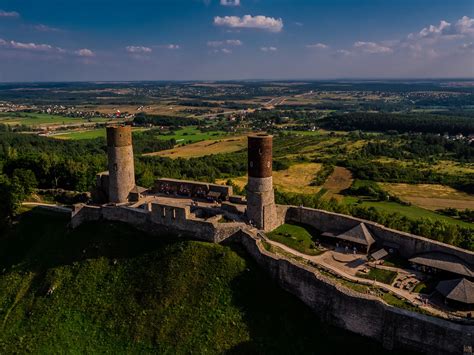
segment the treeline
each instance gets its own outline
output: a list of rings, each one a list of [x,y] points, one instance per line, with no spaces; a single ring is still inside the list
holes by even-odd
[[[393,162],[389,163],[385,163],[373,161],[361,160],[341,160],[339,163],[350,170],[355,178],[362,180],[371,180],[381,182],[390,182],[415,184],[420,183],[433,183],[445,185],[470,193],[474,193],[474,174],[464,174],[454,175],[442,174],[434,171],[422,169],[412,166],[406,166]]]
[[[245,175],[247,170],[246,159],[246,153],[232,153],[228,154],[211,155],[197,158],[184,159],[182,158],[175,159],[156,157],[139,157],[136,162],[136,166],[137,180],[140,185],[148,187],[152,185],[155,179],[159,177],[165,177],[181,179],[188,179],[213,182],[217,179]]]
[[[148,114],[143,112],[139,112],[141,113],[136,114],[133,123],[140,125],[147,125],[160,126],[173,127],[188,126],[199,125],[199,120],[195,118],[187,117],[180,117],[160,115],[156,115]]]
[[[380,211],[372,207],[366,207],[354,205],[348,205],[340,203],[336,199],[325,200],[317,195],[311,195],[290,193],[286,193],[276,190],[275,197],[277,203],[282,204],[321,209],[334,212],[352,215],[352,216],[376,222],[390,228],[422,236],[473,251],[474,249],[474,230],[470,228],[466,228],[444,222],[438,220],[434,221],[429,219],[410,219],[398,213],[388,213]]]
[[[319,121],[319,125],[324,128],[334,130],[343,130],[347,131],[356,130],[375,131],[379,132],[394,131],[401,133],[410,132],[433,133],[437,133],[441,134],[445,133],[454,134],[462,133],[466,135],[474,132],[474,119],[467,117],[462,117],[446,116],[422,114],[423,115],[413,114],[368,113],[366,112],[351,113],[340,115],[330,116]]]
[[[417,134],[413,135],[386,136],[380,137],[366,144],[361,150],[360,154],[367,157],[378,157],[383,156],[398,159],[420,159],[427,160],[431,157],[436,158],[443,157],[462,162],[474,162],[474,145],[471,145],[466,142],[449,139],[439,135],[427,134],[421,135]]]

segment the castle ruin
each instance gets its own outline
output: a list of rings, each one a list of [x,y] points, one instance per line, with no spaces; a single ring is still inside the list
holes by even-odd
[[[284,206],[275,204],[272,176],[272,135],[256,134],[248,136],[248,181],[246,197],[233,195],[232,187],[208,183],[162,178],[157,180],[151,190],[136,186],[135,181],[131,128],[127,126],[107,127],[108,172],[98,173],[93,204],[76,204],[72,210],[71,227],[76,227],[87,221],[116,221],[128,223],[141,230],[158,236],[168,232],[181,236],[217,243],[228,240],[240,243],[258,263],[263,268],[286,290],[294,294],[325,320],[340,327],[377,340],[388,349],[406,349],[441,354],[473,354],[474,326],[470,320],[456,322],[451,318],[439,318],[397,308],[389,305],[374,295],[366,295],[353,291],[305,264],[301,264],[283,255],[269,252],[264,245],[270,243],[265,234],[286,222],[310,226],[331,240],[358,245],[366,255],[375,255],[386,250],[394,250],[400,257],[420,265],[466,280],[457,282],[455,286],[471,285],[474,277],[474,253],[463,249],[418,236],[390,229],[376,223],[345,215],[299,206]]]

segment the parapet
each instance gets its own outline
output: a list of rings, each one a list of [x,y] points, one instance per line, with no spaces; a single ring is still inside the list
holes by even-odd
[[[118,126],[110,126],[106,128],[107,134],[107,147],[119,147],[128,146],[132,145],[132,135],[131,126],[125,125]]]

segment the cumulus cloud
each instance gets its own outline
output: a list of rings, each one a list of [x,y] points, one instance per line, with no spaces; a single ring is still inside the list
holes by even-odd
[[[10,41],[9,43],[11,48],[17,49],[21,49],[39,51],[52,51],[56,49],[52,46],[48,44],[25,43],[14,41]]]
[[[20,17],[20,14],[18,12],[14,11],[10,11],[10,12],[2,10],[0,10],[0,17],[3,17],[16,18]]]
[[[353,47],[362,50],[362,51],[367,53],[374,54],[393,53],[393,49],[383,45],[375,43],[376,42],[368,42],[358,41],[354,43]]]
[[[128,46],[125,48],[127,52],[132,53],[151,53],[152,51],[152,49],[148,47],[142,46]]]
[[[222,41],[209,41],[207,42],[207,46],[212,47],[220,47],[225,45],[234,46],[241,46],[242,44],[243,43],[239,40],[226,40]]]
[[[327,49],[329,46],[323,43],[314,43],[316,44],[312,44],[306,45],[307,48],[314,49]]]
[[[218,16],[214,18],[214,24],[217,26],[222,26],[232,28],[236,28],[259,29],[266,30],[272,32],[280,32],[283,28],[283,21],[280,17],[278,19],[261,15],[256,16],[248,15],[244,15],[243,17],[233,16],[228,16],[222,17]]]
[[[260,50],[264,52],[273,52],[277,51],[277,48],[272,46],[268,47],[261,47]]]
[[[240,6],[240,0],[220,0],[220,4],[223,6],[231,6],[235,7],[236,6]]]
[[[466,35],[474,35],[474,19],[470,18],[467,16],[463,16],[462,18],[458,20],[455,26],[456,29],[459,34]]]
[[[80,49],[76,51],[75,50],[75,54],[81,57],[94,57],[95,55],[95,54],[92,50],[85,48],[81,49]]]
[[[450,23],[444,20],[440,21],[439,25],[431,25],[423,28],[417,33],[411,33],[407,36],[408,40],[427,39],[433,40],[442,39],[456,39],[474,35],[474,19],[472,19],[467,16],[464,16],[456,22],[454,26]]]

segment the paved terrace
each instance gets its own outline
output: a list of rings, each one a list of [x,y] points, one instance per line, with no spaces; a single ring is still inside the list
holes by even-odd
[[[406,300],[413,305],[425,310],[434,315],[450,319],[456,318],[461,319],[457,316],[440,308],[429,302],[428,296],[415,293],[380,282],[363,278],[357,277],[356,274],[369,265],[364,254],[347,254],[332,250],[328,250],[322,254],[315,256],[308,255],[297,251],[283,244],[270,240],[259,233],[258,235],[264,239],[268,243],[283,250],[285,252],[308,261],[321,267],[349,281],[368,286],[376,286],[381,289],[388,291],[397,296]],[[401,277],[413,275],[414,271],[395,268],[382,267],[377,264],[377,268],[390,269],[398,273],[397,279]]]

